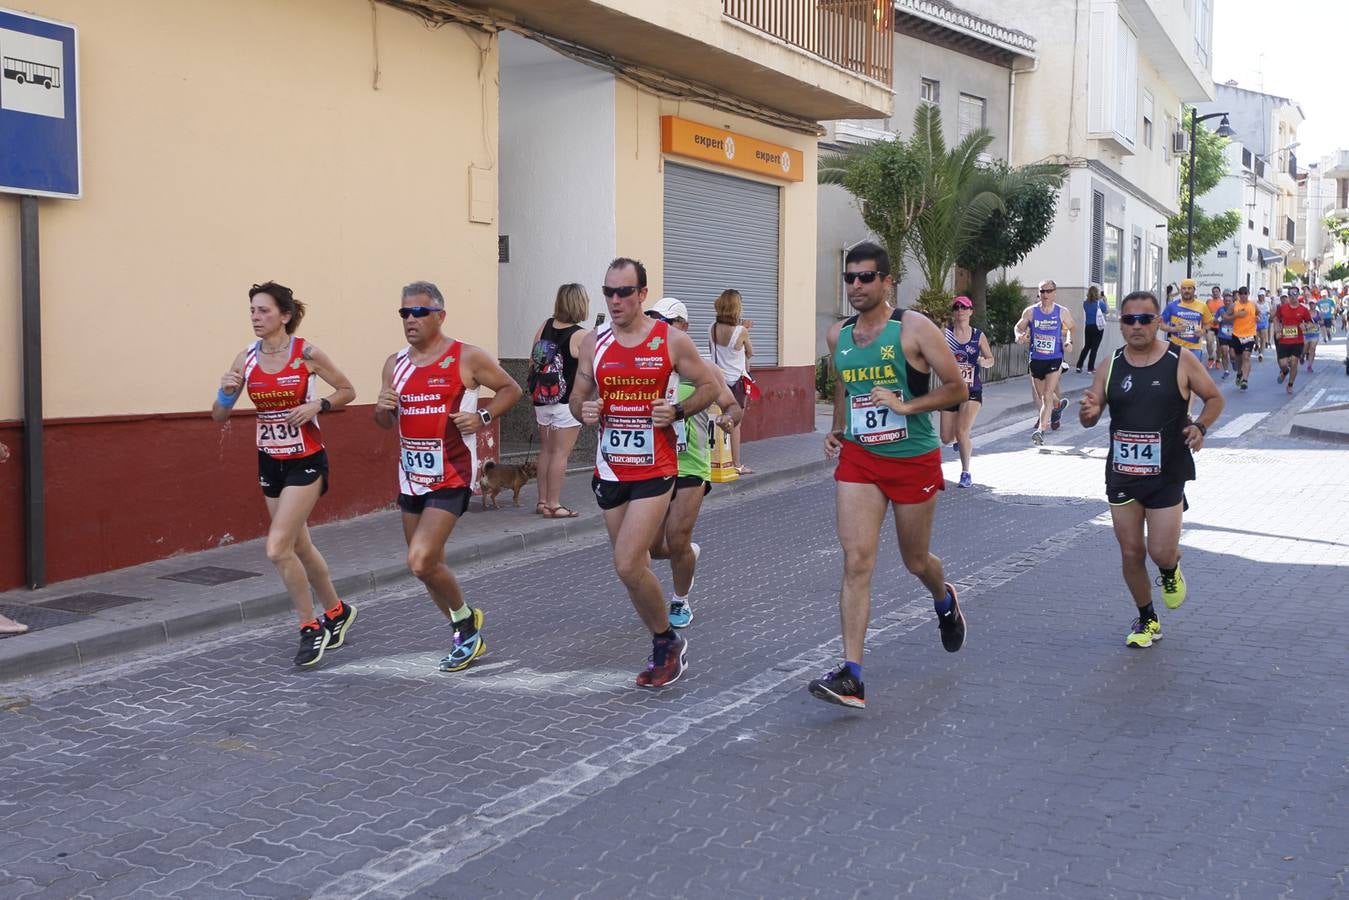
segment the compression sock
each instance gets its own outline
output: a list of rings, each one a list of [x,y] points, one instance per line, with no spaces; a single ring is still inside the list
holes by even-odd
[[[1140,620],[1145,622],[1158,619],[1151,601],[1147,606],[1138,608]]]
[[[862,682],[862,666],[858,663],[845,661],[844,665],[849,674],[856,679],[859,683]]]
[[[451,610],[451,620],[453,624],[457,624],[471,617],[473,612],[471,607],[466,603],[456,610]]]

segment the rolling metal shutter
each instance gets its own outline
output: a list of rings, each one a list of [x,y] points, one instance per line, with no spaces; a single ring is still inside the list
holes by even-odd
[[[690,335],[703,354],[707,356],[707,333],[715,318],[714,301],[724,289],[736,289],[743,295],[743,317],[754,321],[750,334],[754,349],[750,368],[779,365],[779,245],[780,189],[775,186],[666,162],[664,175],[664,294],[684,301],[690,313]]]

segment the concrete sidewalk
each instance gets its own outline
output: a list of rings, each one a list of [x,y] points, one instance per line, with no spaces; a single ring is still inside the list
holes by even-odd
[[[0,593],[0,612],[30,626],[28,634],[0,639],[0,681],[81,665],[206,633],[289,615],[290,602],[266,557],[262,538],[51,585],[37,591],[17,590]],[[483,513],[478,498],[458,525],[445,553],[451,568],[526,554],[563,552],[571,542],[600,535],[604,524],[590,492],[590,472],[568,475],[562,501],[581,515],[570,520],[547,520],[533,513],[536,491],[529,485],[522,494],[522,508],[505,507]],[[313,539],[327,560],[340,596],[354,598],[408,577],[399,513],[391,509],[312,528]],[[785,481],[826,471],[819,433],[829,427],[829,404],[817,407],[817,432],[756,441],[745,446],[744,458],[756,473],[714,490],[712,497],[770,489]],[[1034,411],[1026,377],[986,385],[979,428]],[[1070,370],[1064,377],[1065,395],[1078,396],[1090,382]]]

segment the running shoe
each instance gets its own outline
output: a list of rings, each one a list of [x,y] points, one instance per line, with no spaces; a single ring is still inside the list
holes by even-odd
[[[316,625],[305,626],[300,629],[300,646],[294,658],[295,665],[303,667],[313,666],[320,661],[325,650],[329,644],[330,634],[326,627],[320,624]]]
[[[343,646],[346,632],[356,617],[358,608],[342,601],[342,612],[336,617],[330,617],[325,613],[322,623],[325,628],[329,631],[331,636],[327,649],[336,649]]]
[[[486,651],[486,646],[480,632],[483,622],[483,615],[481,609],[473,608],[469,617],[454,625],[453,649],[439,662],[439,670],[443,672],[454,672],[463,670]]]
[[[1051,430],[1058,430],[1060,427],[1062,414],[1069,404],[1068,398],[1061,398],[1057,407],[1051,412]]]
[[[653,637],[653,649],[646,668],[635,677],[637,686],[647,688],[655,688],[669,685],[678,680],[685,671],[687,654],[687,640],[677,634],[672,640],[657,636]]]
[[[680,629],[688,627],[692,619],[692,615],[691,606],[688,601],[682,601],[672,600],[669,606],[669,623],[671,627]]]
[[[864,684],[851,674],[846,665],[842,664],[837,668],[822,677],[809,682],[808,689],[813,696],[824,701],[859,709],[866,709]]]
[[[1140,617],[1134,621],[1129,634],[1126,639],[1126,646],[1144,648],[1152,646],[1153,642],[1161,640],[1162,633],[1158,619],[1152,619],[1145,622]]]
[[[1243,391],[1247,389],[1248,383],[1245,379],[1238,380],[1239,389]]]
[[[1031,438],[1032,444],[1038,446],[1043,445],[1044,441],[1044,435],[1043,431],[1037,429],[1037,430],[1033,432]]]
[[[1230,372],[1224,369],[1222,376],[1222,380],[1227,381],[1230,376]]]
[[[970,474],[967,470],[961,473],[959,481],[959,487],[964,488],[972,487],[972,479]]]
[[[1308,362],[1307,367],[1307,371],[1310,373],[1314,372],[1314,365]]]
[[[1165,573],[1159,574],[1155,583],[1162,587],[1162,597],[1167,607],[1173,609],[1180,607],[1186,598],[1187,593],[1185,580],[1178,564],[1176,569],[1172,576],[1168,577]]]
[[[951,606],[947,613],[938,615],[938,621],[942,644],[945,650],[952,653],[959,651],[963,645],[966,634],[966,622],[958,602],[956,589],[951,583],[945,583],[945,590],[951,601]]]
[[[1277,383],[1282,384],[1287,376],[1288,373],[1286,369],[1281,369],[1277,378]]]

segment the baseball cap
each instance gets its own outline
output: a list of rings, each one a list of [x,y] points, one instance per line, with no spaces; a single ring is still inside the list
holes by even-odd
[[[966,296],[961,295],[956,297],[953,302],[953,307],[973,308],[973,302]]]
[[[1197,284],[1193,278],[1186,278],[1181,280],[1180,285],[1181,288],[1195,288]]]
[[[646,315],[653,317],[658,316],[666,320],[683,319],[686,323],[689,319],[687,309],[684,303],[673,297],[665,297],[658,301],[646,311]]]

